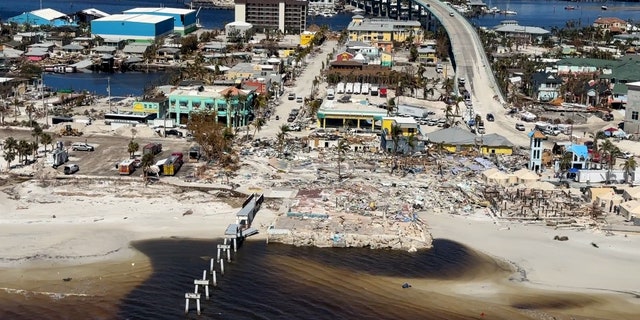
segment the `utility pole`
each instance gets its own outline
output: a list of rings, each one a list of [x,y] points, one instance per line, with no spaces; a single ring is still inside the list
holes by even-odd
[[[109,111],[112,112],[111,104],[111,100],[110,83],[110,77],[106,78],[108,79],[108,87],[107,85],[108,99]]]
[[[44,109],[45,115],[45,126],[48,126],[48,108],[45,102],[44,95],[44,73],[45,72],[41,73],[41,96],[42,104]]]

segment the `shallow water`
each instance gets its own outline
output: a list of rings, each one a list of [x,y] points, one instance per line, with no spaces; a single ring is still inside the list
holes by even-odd
[[[470,279],[488,277],[498,274],[506,276],[510,272],[492,260],[450,241],[436,240],[434,250],[416,253],[362,249],[337,249],[303,248],[247,241],[234,256],[233,261],[225,266],[226,275],[218,278],[219,286],[213,290],[211,300],[202,302],[203,315],[199,319],[413,319],[427,309],[409,300],[403,301],[403,295],[412,294],[425,295],[418,287],[402,289],[402,283],[428,280],[441,281]],[[138,242],[132,245],[151,259],[147,268],[142,262],[129,272],[128,262],[114,267],[106,273],[98,269],[95,274],[104,274],[102,279],[89,279],[31,285],[28,293],[2,292],[0,319],[74,319],[81,317],[96,319],[174,319],[184,316],[184,293],[193,291],[193,280],[201,277],[203,270],[208,268],[210,256],[215,256],[215,247],[219,240],[164,239]],[[42,292],[91,292],[88,296],[48,294]],[[197,317],[194,309],[188,317]],[[126,287],[133,288],[130,292],[122,292]],[[398,310],[391,302],[404,307]]]
[[[213,289],[210,301],[202,300],[202,315],[197,317],[194,302],[188,315],[184,315],[184,293],[193,291],[193,280],[201,277],[203,269],[208,269],[210,257],[215,256],[215,247],[221,240],[162,239],[137,242],[132,245],[147,257],[112,265],[92,266],[90,271],[70,271],[60,276],[74,276],[79,280],[21,284],[19,280],[9,285],[13,288],[28,287],[28,292],[0,291],[0,319],[279,319],[538,319],[528,314],[540,310],[567,312],[597,306],[601,301],[592,297],[569,294],[553,294],[527,289],[517,283],[511,285],[507,280],[515,274],[513,268],[452,241],[436,239],[432,250],[415,253],[382,250],[301,248],[261,242],[246,242],[234,256],[231,264],[225,264],[225,276],[218,275],[218,287]],[[623,319],[625,316],[613,315],[608,319]],[[402,289],[404,282],[411,284],[412,288]],[[66,296],[58,293],[81,293]]]

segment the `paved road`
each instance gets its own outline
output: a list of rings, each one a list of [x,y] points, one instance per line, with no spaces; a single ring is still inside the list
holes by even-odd
[[[300,109],[304,108],[303,104],[287,98],[288,94],[292,92],[300,96],[309,97],[313,85],[313,81],[315,77],[320,75],[322,64],[326,57],[337,45],[336,41],[327,41],[320,47],[321,51],[313,56],[307,58],[308,62],[304,67],[303,71],[295,80],[294,86],[286,87],[282,96],[280,97],[281,103],[276,109],[270,120],[266,124],[256,135],[257,138],[275,138],[282,124],[291,124],[287,120],[291,110],[295,108]],[[319,93],[318,97],[323,97],[326,89],[326,83],[321,81]],[[280,120],[275,120],[277,115]]]

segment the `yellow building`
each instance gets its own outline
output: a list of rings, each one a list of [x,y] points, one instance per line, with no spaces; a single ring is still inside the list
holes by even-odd
[[[315,32],[305,31],[300,35],[300,45],[303,46],[308,46],[313,40],[316,33]]]
[[[408,117],[383,117],[382,120],[382,127],[383,131],[390,133],[393,126],[398,126],[402,131],[402,135],[404,136],[417,135],[419,132],[418,128],[418,124],[414,118]]]
[[[428,140],[432,143],[441,145],[444,150],[453,153],[472,150],[479,151],[483,154],[491,154],[512,155],[514,145],[506,138],[498,134],[476,135],[465,129],[458,127],[451,127],[445,129],[439,130],[428,134]]]
[[[355,15],[347,28],[349,40],[367,42],[377,45],[379,43],[386,44],[394,42],[392,41],[401,42],[405,41],[412,36],[414,44],[423,42],[424,33],[419,21],[402,21],[387,19],[366,19],[360,15]]]

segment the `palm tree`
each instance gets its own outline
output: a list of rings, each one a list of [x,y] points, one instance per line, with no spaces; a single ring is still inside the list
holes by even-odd
[[[399,125],[395,124],[392,124],[390,132],[391,138],[393,142],[393,148],[394,164],[391,173],[397,168],[398,149],[402,135],[403,134],[402,129]]]
[[[134,153],[138,151],[139,149],[139,144],[132,139],[131,139],[128,145],[128,147],[127,151],[130,155],[130,159],[134,157]]]
[[[464,101],[464,98],[461,96],[457,96],[455,99],[455,116],[459,117],[460,115],[460,103]]]
[[[18,143],[17,149],[18,157],[20,162],[26,163],[27,158],[30,153],[32,150],[32,146],[28,141],[24,140],[20,140]]]
[[[481,116],[478,114],[476,114],[475,119],[474,118],[476,128],[478,127],[482,120]]]
[[[154,154],[151,152],[144,154],[141,160],[141,166],[143,170],[143,181],[147,182],[148,176],[148,171],[151,166],[155,164]]]
[[[11,162],[15,160],[16,155],[16,151],[18,144],[17,140],[16,139],[12,137],[8,137],[5,141],[3,147],[4,153],[3,151],[4,155],[3,157],[6,162],[7,160],[7,170],[9,170],[11,166]]]
[[[415,134],[410,134],[407,138],[406,142],[412,154],[415,150],[415,148],[417,145],[418,140]]]
[[[629,177],[633,171],[634,176],[632,180],[631,181],[632,183],[635,179],[635,170],[637,166],[637,161],[636,163],[635,157],[630,157],[630,158],[626,160],[624,164],[623,169],[626,175],[626,180],[629,181]]]
[[[5,124],[5,115],[9,110],[9,108],[7,103],[3,98],[0,105],[0,125],[4,126]]]
[[[446,126],[448,127],[452,125],[453,123],[453,113],[452,115],[453,107],[449,104],[447,104],[445,110]]]
[[[25,110],[26,111],[28,116],[29,126],[31,126],[33,121],[32,116],[35,110],[35,109],[34,105],[30,103],[31,104],[26,105]]]
[[[571,152],[565,152],[560,159],[559,166],[561,171],[563,177],[569,169],[571,169],[573,158],[573,153]]]
[[[616,157],[620,155],[620,149],[609,140],[604,140],[600,146],[600,149],[604,155],[606,155],[608,166],[607,181],[609,182],[610,180],[611,172],[615,163],[615,161]]]
[[[41,142],[44,146],[44,151],[46,155],[47,150],[47,146],[53,142],[53,140],[52,136],[48,133],[43,133],[41,137]]]
[[[232,90],[227,90],[223,95],[224,98],[226,103],[227,108],[226,111],[226,125],[227,127],[231,127],[231,117],[233,117],[233,113],[232,109],[231,98],[233,97]]]
[[[282,154],[284,146],[285,141],[288,134],[289,129],[288,125],[284,124],[280,127],[280,130],[277,135],[278,149],[279,153]]]
[[[252,124],[254,128],[254,139],[256,135],[266,123],[266,121],[264,118],[260,117],[259,117],[255,119]]]
[[[35,138],[35,143],[38,144],[39,139],[42,135],[43,134],[43,130],[38,123],[35,123],[32,129],[31,135]]]
[[[338,156],[337,160],[338,162],[338,180],[340,183],[341,179],[341,164],[344,160],[344,159],[343,155],[350,149],[348,140],[345,138],[340,138],[338,142],[337,148]]]

